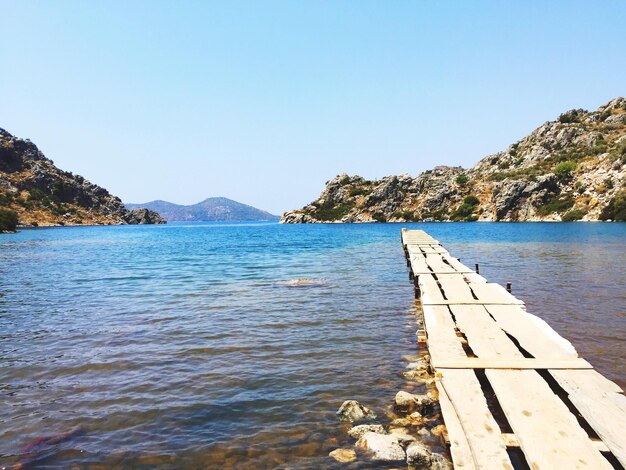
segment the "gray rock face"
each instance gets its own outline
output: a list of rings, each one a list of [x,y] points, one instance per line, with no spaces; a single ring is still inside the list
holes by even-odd
[[[573,208],[583,220],[598,220],[602,211],[617,196],[626,197],[626,150],[626,99],[617,98],[595,111],[571,110],[560,116],[558,120],[547,122],[505,150],[485,157],[470,169],[440,166],[413,177],[408,175],[390,176],[369,182],[361,177],[342,174],[329,181],[317,200],[301,209],[287,212],[282,216],[281,223],[347,222],[352,223],[375,222],[446,221],[520,221],[559,220]],[[565,162],[575,163],[575,169],[568,178],[558,177],[558,165]],[[559,197],[572,203],[549,205]],[[472,204],[464,204],[470,195]]]
[[[369,432],[363,435],[355,444],[356,448],[364,453],[370,459],[375,461],[394,462],[403,462],[406,458],[406,454],[404,450],[400,445],[397,438],[392,435],[386,435]]]
[[[88,181],[83,177],[57,168],[32,142],[14,136],[0,128],[0,200],[7,201],[6,205],[19,214],[21,224],[56,225],[108,224],[163,223],[158,214],[147,212],[130,213],[119,198],[110,194],[107,190]]]
[[[336,413],[341,419],[355,423],[372,420],[376,419],[376,414],[371,410],[355,400],[346,400],[344,402]]]
[[[365,433],[370,432],[381,434],[386,434],[385,430],[383,426],[378,424],[366,424],[362,425],[358,425],[351,428],[348,432],[349,436],[357,440],[361,438]]]
[[[164,224],[168,222],[157,213],[148,209],[144,208],[130,210],[128,216],[124,220],[129,224]]]

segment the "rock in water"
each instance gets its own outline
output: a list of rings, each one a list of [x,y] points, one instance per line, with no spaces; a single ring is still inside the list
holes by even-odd
[[[346,400],[344,402],[336,413],[343,420],[349,421],[353,423],[376,419],[376,414],[371,410],[366,407],[355,400]]]
[[[367,432],[372,432],[380,434],[386,434],[385,430],[383,426],[378,424],[366,424],[364,425],[360,425],[352,427],[348,432],[351,437],[358,440]]]
[[[430,468],[432,460],[431,453],[425,446],[418,442],[414,442],[407,448],[406,453],[407,459],[407,463],[411,469],[425,469]]]
[[[394,408],[397,413],[402,414],[408,414],[417,411],[423,414],[431,409],[435,402],[435,401],[430,395],[416,395],[403,391],[399,391],[396,395],[394,403]]]
[[[430,470],[453,470],[453,465],[448,459],[441,455],[436,453],[431,453],[431,459]]]
[[[167,224],[167,221],[157,213],[151,210],[144,208],[139,208],[137,209],[130,210],[128,216],[124,218],[126,222],[130,224]]]
[[[352,462],[356,460],[356,454],[354,450],[350,449],[337,449],[329,453],[329,456],[339,462],[343,463]]]
[[[371,432],[367,432],[358,440],[355,446],[366,453],[372,461],[398,462],[406,460],[406,454],[404,450],[400,445],[397,438],[392,435],[385,435]]]

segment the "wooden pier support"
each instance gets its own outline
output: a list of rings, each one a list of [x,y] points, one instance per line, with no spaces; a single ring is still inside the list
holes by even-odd
[[[417,332],[418,343],[427,345],[435,375],[443,418],[448,432],[451,452],[455,468],[466,470],[479,469],[514,468],[506,448],[516,448],[522,451],[528,467],[535,469],[613,469],[606,455],[626,466],[626,442],[622,436],[626,421],[626,399],[621,388],[595,371],[589,363],[580,358],[572,345],[558,334],[543,320],[527,312],[524,303],[511,295],[512,284],[507,282],[506,287],[488,282],[480,274],[477,262],[473,272],[450,255],[440,243],[421,230],[402,230],[401,239],[413,277],[416,297],[421,300],[424,317],[424,329]],[[513,432],[503,432],[492,412],[494,406],[502,411],[507,424]],[[599,437],[592,440],[580,422]],[[470,349],[476,357],[467,357]]]

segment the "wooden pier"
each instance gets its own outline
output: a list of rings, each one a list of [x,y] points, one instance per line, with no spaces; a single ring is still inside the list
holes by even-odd
[[[426,341],[435,376],[443,418],[446,426],[455,469],[513,469],[511,457],[521,450],[530,469],[608,469],[626,467],[626,399],[621,388],[594,370],[591,364],[579,357],[571,343],[560,336],[542,319],[527,312],[523,303],[500,285],[491,283],[450,255],[439,242],[423,231],[402,229],[401,234],[410,274],[423,307],[424,330],[418,331],[419,341]]]

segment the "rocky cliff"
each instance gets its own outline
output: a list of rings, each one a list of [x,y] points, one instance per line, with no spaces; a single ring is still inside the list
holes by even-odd
[[[554,121],[547,122],[502,152],[482,158],[472,169],[440,166],[414,177],[404,174],[370,181],[358,176],[340,175],[329,181],[318,199],[301,209],[287,212],[281,217],[281,223],[453,221],[519,221],[626,220],[626,99],[616,98],[592,113],[581,109],[568,111]]]
[[[143,224],[166,223],[157,213],[145,209],[127,210],[120,199],[110,194],[106,189],[91,183],[82,177],[59,169],[32,142],[18,138],[0,128],[0,208],[16,212],[20,225],[36,225],[40,226],[98,224]]]

